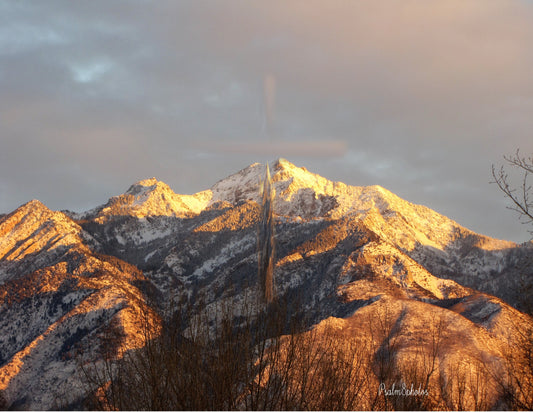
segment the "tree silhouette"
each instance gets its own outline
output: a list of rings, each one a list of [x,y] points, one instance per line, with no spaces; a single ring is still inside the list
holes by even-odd
[[[517,212],[524,223],[533,224],[533,200],[531,197],[533,193],[532,187],[528,181],[529,177],[533,174],[533,156],[525,157],[520,154],[519,148],[514,155],[504,156],[507,163],[511,168],[517,170],[523,174],[520,185],[514,185],[505,167],[501,165],[499,169],[492,165],[492,175],[494,180],[490,183],[495,183],[499,188],[514,204],[508,208]],[[528,231],[533,235],[533,230]]]

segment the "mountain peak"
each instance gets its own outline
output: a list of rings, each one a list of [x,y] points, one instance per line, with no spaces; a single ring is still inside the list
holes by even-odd
[[[4,217],[7,219],[20,219],[26,216],[31,216],[32,219],[45,220],[54,215],[56,215],[61,212],[55,212],[51,210],[39,200],[34,199],[25,203],[9,214]]]
[[[151,178],[142,180],[136,183],[136,185],[146,186],[150,186],[157,185],[158,182],[159,184],[159,180],[157,178],[153,177]]]
[[[169,186],[165,183],[159,180],[154,177],[142,180],[141,180],[132,185],[125,193],[136,196],[141,194],[153,192],[157,190],[161,190],[171,192],[173,193]]]
[[[274,209],[276,214],[295,218],[300,217],[304,219],[327,218],[338,219],[349,215],[358,216],[376,231],[382,231],[381,227],[389,219],[395,219],[402,223],[402,216],[408,219],[412,225],[425,228],[431,233],[429,240],[420,235],[421,241],[441,249],[459,228],[455,222],[425,207],[412,204],[400,198],[381,186],[353,186],[340,182],[333,181],[297,166],[282,157],[270,163],[272,185],[275,191]],[[259,189],[260,183],[265,177],[266,164],[255,163],[220,181],[211,188],[212,197],[209,202],[224,201],[234,204],[245,201],[260,201]],[[401,233],[394,232],[393,237],[401,237]],[[410,243],[407,247],[414,247]],[[438,229],[433,226],[438,225]]]
[[[41,202],[34,199],[24,204],[0,220],[0,259],[9,261],[21,259],[26,256],[40,250],[47,250],[57,249],[62,246],[69,247],[80,243],[80,227],[62,212],[52,211]]]
[[[19,209],[23,209],[27,210],[32,209],[47,209],[49,210],[47,206],[45,205],[40,201],[36,199],[32,199],[19,207]]]
[[[309,172],[305,167],[301,167],[297,166],[288,160],[284,158],[281,157],[271,163],[271,168],[273,171],[280,170],[291,172],[298,171]]]
[[[106,204],[97,210],[96,219],[105,219],[110,216],[117,215],[125,216],[126,215],[142,218],[149,216],[165,216],[184,217],[192,214],[196,214],[205,207],[206,201],[204,192],[194,195],[183,195],[177,194],[165,183],[154,177],[141,180],[132,185],[124,194],[113,197]]]
[[[279,158],[269,164],[273,186],[276,193],[276,213],[283,215],[297,216],[304,215],[311,218],[305,209],[309,202],[315,204],[313,217],[324,216],[334,208],[317,206],[326,197],[331,198],[325,202],[333,206],[332,199],[349,186],[342,183],[333,182],[323,177],[308,171],[305,167],[299,167],[284,158]],[[224,201],[235,204],[242,201],[259,201],[259,183],[265,178],[266,164],[254,163],[234,174],[218,182],[211,188],[212,196],[211,202]]]
[[[295,165],[286,159],[281,157],[274,161],[274,167],[279,168],[287,168],[296,167]]]

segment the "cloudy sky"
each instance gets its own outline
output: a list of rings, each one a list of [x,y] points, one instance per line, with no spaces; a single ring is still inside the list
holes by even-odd
[[[178,193],[195,193],[253,162],[271,161],[280,156],[330,179],[353,185],[379,184],[410,201],[431,207],[469,228],[491,236],[518,241],[529,240],[526,226],[520,224],[502,194],[489,181],[491,164],[502,164],[502,156],[520,148],[525,155],[533,153],[533,2],[521,0],[315,1],[110,1],[0,1],[0,213],[6,213],[35,197],[54,209],[84,210],[105,202],[110,196],[122,193],[135,181],[154,176],[166,182]]]

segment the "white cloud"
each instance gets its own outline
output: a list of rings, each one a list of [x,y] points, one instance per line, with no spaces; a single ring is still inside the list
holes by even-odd
[[[71,69],[73,74],[74,81],[81,83],[91,83],[100,79],[104,75],[112,68],[112,64],[108,62],[94,62],[87,64],[72,65]]]

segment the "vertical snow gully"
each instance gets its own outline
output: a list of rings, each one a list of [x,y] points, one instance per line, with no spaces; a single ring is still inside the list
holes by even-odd
[[[268,304],[274,300],[274,263],[275,246],[274,231],[273,206],[275,193],[272,184],[268,163],[267,162],[265,177],[260,186],[260,191],[262,199],[258,231],[258,243],[257,247],[258,253],[258,279],[264,302]]]

